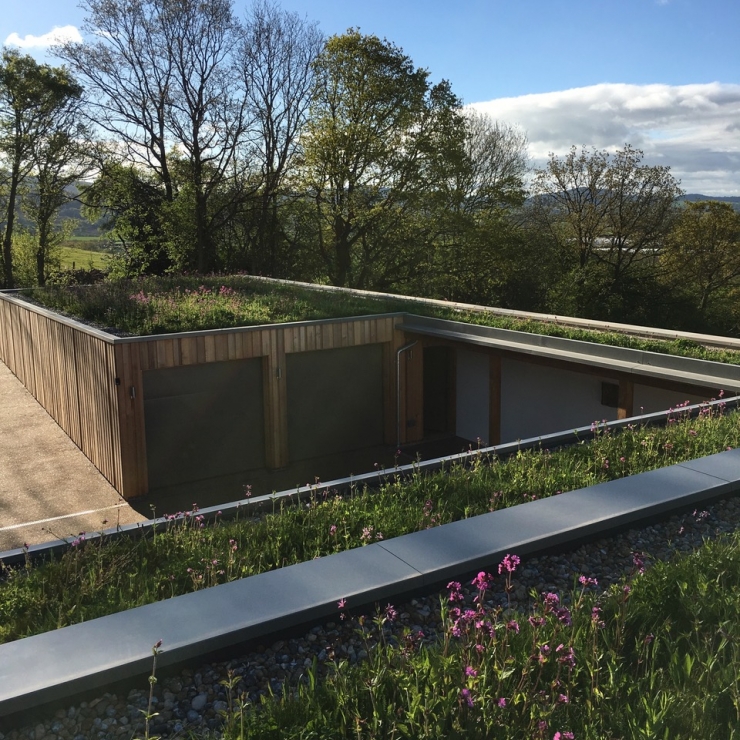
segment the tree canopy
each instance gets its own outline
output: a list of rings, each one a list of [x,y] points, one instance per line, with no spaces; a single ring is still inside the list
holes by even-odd
[[[305,131],[303,181],[315,208],[321,256],[329,279],[336,285],[367,287],[387,284],[391,275],[404,276],[417,266],[424,233],[423,212],[431,198],[464,162],[464,128],[459,101],[446,81],[431,85],[427,70],[415,68],[411,59],[392,43],[350,29],[346,34],[330,38],[315,65],[315,78],[310,117]]]
[[[82,89],[65,68],[57,68],[37,63],[30,55],[23,55],[12,49],[4,49],[0,63],[0,151],[7,163],[7,187],[2,249],[3,285],[7,288],[14,287],[12,243],[19,189],[35,167],[42,176],[49,174],[49,169],[38,170],[42,162],[49,163],[52,151],[58,159],[62,153],[62,139],[69,136],[74,119],[70,105],[80,97]],[[44,192],[49,195],[58,194],[60,185],[44,177]],[[41,158],[40,153],[45,147],[47,154]],[[64,153],[65,165],[70,161]],[[47,199],[47,208],[51,205]]]
[[[698,201],[685,204],[666,243],[664,261],[676,283],[693,294],[696,306],[701,313],[707,312],[713,299],[729,289],[740,287],[740,215],[730,204],[716,201]]]
[[[643,152],[628,145],[612,154],[606,151],[573,147],[563,158],[551,154],[546,167],[535,171],[532,189],[531,215],[540,228],[547,232],[559,249],[568,277],[562,284],[570,302],[566,310],[582,312],[584,305],[600,304],[603,318],[610,317],[611,312],[622,313],[641,291],[637,282],[654,273],[658,255],[674,222],[676,199],[682,192],[669,167],[642,165]]]
[[[733,306],[740,284],[734,211],[714,204],[681,208],[676,201],[682,190],[668,167],[646,163],[642,152],[628,144],[614,152],[578,146],[530,171],[526,131],[465,108],[446,80],[436,81],[393,42],[352,29],[326,39],[314,22],[279,7],[274,0],[255,0],[240,18],[234,0],[82,0],[84,43],[65,43],[54,50],[69,67],[54,68],[7,49],[0,64],[0,208],[2,284],[8,286],[20,279],[42,284],[49,276],[49,256],[62,239],[58,211],[72,189],[84,204],[83,213],[100,220],[113,254],[111,276],[132,276],[144,273],[238,271],[541,311],[696,329],[738,327]],[[77,182],[94,164],[92,182]]]

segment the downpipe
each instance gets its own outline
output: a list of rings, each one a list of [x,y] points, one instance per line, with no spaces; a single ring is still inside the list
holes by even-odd
[[[396,391],[397,431],[397,441],[396,450],[400,449],[401,443],[401,397],[400,372],[401,354],[409,350],[418,343],[418,340],[414,340],[399,348],[396,353]]]

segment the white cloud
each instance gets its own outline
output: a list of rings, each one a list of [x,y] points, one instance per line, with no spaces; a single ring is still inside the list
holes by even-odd
[[[61,27],[56,27],[49,32],[40,36],[36,36],[31,34],[21,37],[15,32],[10,34],[5,40],[5,44],[22,48],[47,48],[55,44],[69,41],[76,42],[82,42],[82,38],[77,28],[72,25],[68,25]]]
[[[677,86],[663,85],[602,84],[556,92],[498,99],[487,102],[475,103],[470,106],[508,123],[517,124],[527,131],[530,143],[530,154],[536,166],[542,166],[550,152],[563,155],[572,145],[614,150],[628,143],[645,151],[645,163],[670,165],[672,174],[681,180],[684,190],[712,195],[740,195],[740,84],[714,83]]]

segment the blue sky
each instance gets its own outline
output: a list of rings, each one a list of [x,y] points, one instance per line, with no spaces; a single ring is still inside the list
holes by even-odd
[[[740,2],[736,0],[466,0],[376,0],[362,3],[349,0],[283,0],[280,5],[318,22],[325,34],[340,33],[353,26],[393,41],[419,65],[428,68],[433,79],[447,78],[463,101],[528,131],[533,164],[541,164],[548,152],[563,153],[571,144],[613,149],[628,142],[645,150],[647,161],[669,165],[688,191],[740,196]],[[5,0],[0,19],[0,39],[9,43],[23,41],[27,35],[43,36],[56,27],[81,27],[84,15],[74,0]],[[43,59],[43,48],[39,44],[22,48]],[[236,0],[237,12],[243,15],[247,0]]]

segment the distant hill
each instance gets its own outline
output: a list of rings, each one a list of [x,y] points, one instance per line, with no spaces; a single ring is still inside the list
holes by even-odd
[[[56,220],[57,226],[69,219],[75,220],[77,223],[73,232],[73,236],[86,237],[102,237],[101,222],[91,223],[81,216],[81,203],[74,200],[69,200],[61,207]],[[31,224],[21,211],[18,215],[18,220],[21,226],[27,227]],[[79,190],[76,186],[71,186],[67,188],[68,197],[73,198],[79,194]],[[28,178],[32,185],[34,181],[33,178]]]
[[[684,195],[678,198],[679,201],[684,201],[693,202],[711,200],[727,203],[730,203],[736,211],[740,211],[740,196],[711,196],[693,193]]]
[[[102,237],[101,222],[91,223],[81,216],[81,204],[74,200],[69,200],[60,210],[57,220],[58,224],[67,219],[76,219],[77,224],[73,232],[73,236],[88,237]],[[678,197],[678,201],[693,202],[711,200],[730,203],[736,211],[740,211],[740,196],[711,196],[695,193],[691,193]],[[80,192],[73,185],[69,190],[70,196],[74,197]],[[20,219],[21,224],[27,225],[26,219],[21,214]]]

